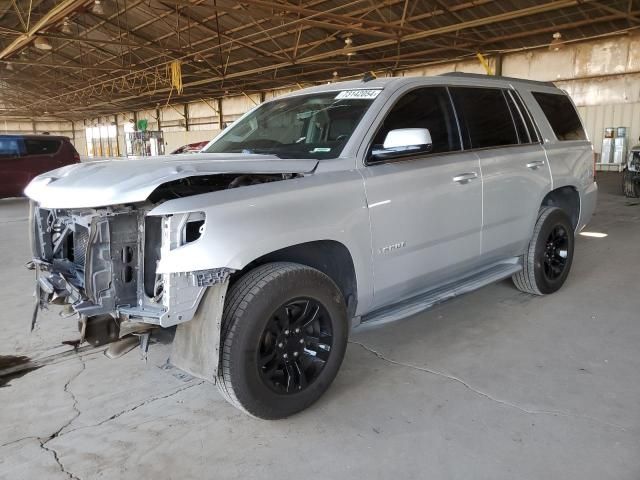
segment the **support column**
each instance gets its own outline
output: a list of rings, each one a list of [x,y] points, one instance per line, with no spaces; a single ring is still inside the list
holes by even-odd
[[[222,130],[224,129],[223,113],[222,106],[222,98],[218,98],[217,100],[218,114],[219,118],[218,123],[219,129]]]
[[[117,156],[121,156],[119,137],[118,120],[118,116],[116,113],[114,116],[115,131],[116,145],[116,152]]]
[[[501,53],[497,53],[495,56],[495,62],[494,75],[499,76],[503,75],[502,74],[503,56],[503,54]]]

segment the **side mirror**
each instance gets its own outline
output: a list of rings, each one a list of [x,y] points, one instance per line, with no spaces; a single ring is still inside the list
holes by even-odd
[[[432,147],[432,139],[429,130],[425,128],[406,128],[388,131],[382,147],[374,145],[371,155],[372,159],[379,161],[385,159],[401,157],[419,153],[427,153],[431,151]]]
[[[389,131],[385,139],[383,146],[384,149],[401,148],[409,148],[423,146],[432,144],[432,141],[430,133],[428,129],[420,128],[407,128],[403,129],[397,129]]]

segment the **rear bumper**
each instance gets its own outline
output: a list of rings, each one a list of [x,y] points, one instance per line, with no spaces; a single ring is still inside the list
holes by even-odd
[[[586,188],[583,191],[580,198],[581,205],[580,206],[580,217],[576,231],[579,232],[588,224],[592,217],[596,207],[598,194],[598,187],[596,182],[593,182]]]

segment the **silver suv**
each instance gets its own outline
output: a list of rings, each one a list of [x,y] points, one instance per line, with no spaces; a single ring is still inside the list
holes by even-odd
[[[587,224],[596,204],[592,148],[571,99],[552,84],[496,77],[450,74],[431,78],[387,78],[331,84],[299,91],[258,106],[222,133],[199,154],[99,162],[69,166],[37,177],[25,190],[33,202],[31,228],[39,307],[60,302],[79,316],[82,339],[97,344],[113,341],[121,347],[132,333],[147,339],[151,328],[177,326],[170,359],[177,367],[216,383],[230,403],[258,418],[282,418],[304,409],[321,396],[336,375],[344,355],[350,328],[389,322],[415,314],[443,300],[508,277],[524,292],[539,295],[556,292],[567,279],[574,252],[574,234]]]

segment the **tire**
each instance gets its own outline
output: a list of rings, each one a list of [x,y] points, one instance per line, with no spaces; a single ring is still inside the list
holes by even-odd
[[[262,265],[247,273],[230,288],[222,319],[222,352],[217,384],[225,399],[248,414],[261,419],[277,419],[287,417],[305,409],[322,396],[336,376],[345,354],[348,334],[348,325],[345,301],[341,292],[329,277],[318,270],[296,263],[279,262]]]
[[[626,169],[623,172],[623,194],[627,197],[632,198],[636,198],[640,197],[640,175],[635,172],[631,172]]]
[[[544,207],[540,210],[533,234],[523,260],[523,270],[513,275],[512,279],[516,287],[523,292],[536,295],[541,295],[553,293],[560,289],[568,276],[572,262],[574,250],[574,230],[568,215],[562,210],[556,207]]]

